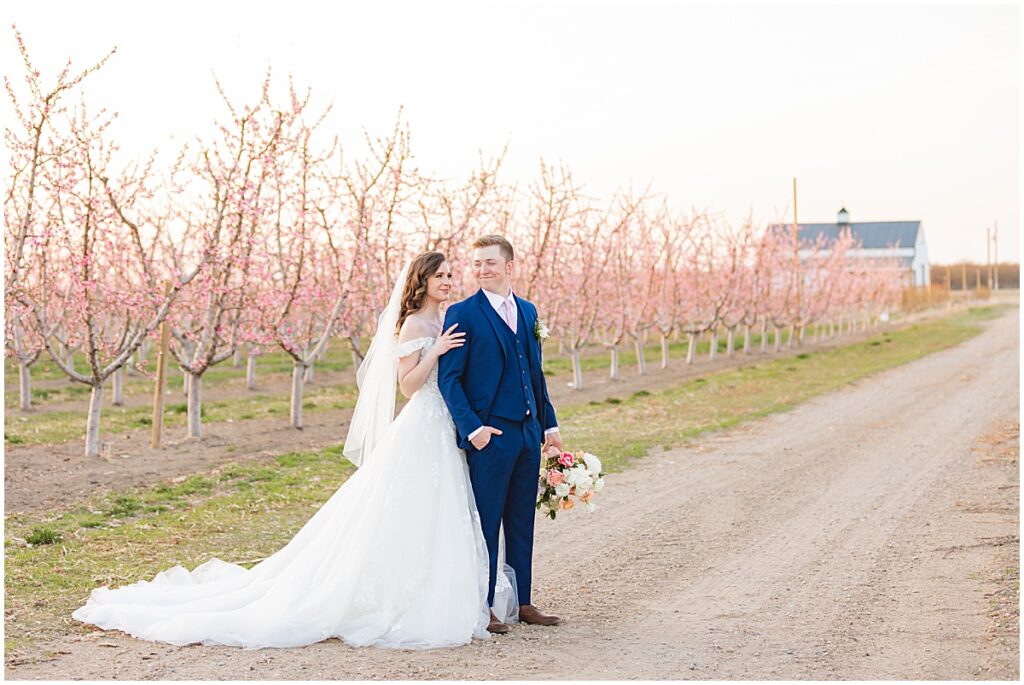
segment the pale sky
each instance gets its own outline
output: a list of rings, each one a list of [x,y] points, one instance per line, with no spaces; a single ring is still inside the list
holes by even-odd
[[[403,104],[420,167],[443,176],[466,176],[479,152],[496,153],[509,141],[504,179],[525,185],[535,176],[539,158],[566,162],[591,194],[607,197],[618,186],[652,184],[676,209],[705,208],[738,223],[751,211],[761,223],[791,217],[792,177],[798,177],[800,222],[831,221],[844,203],[854,221],[922,219],[932,263],[985,259],[985,229],[998,221],[1000,259],[1018,261],[1020,209],[1020,8],[1016,5],[737,5],[522,3],[433,4],[359,3],[5,2],[1,9],[3,73],[21,77],[10,23],[16,22],[48,84],[69,56],[82,68],[116,45],[120,52],[85,84],[89,102],[121,113],[113,131],[127,152],[141,156],[154,147],[170,152],[178,143],[211,131],[212,121],[223,114],[212,80],[215,72],[235,101],[254,100],[268,64],[283,86],[289,72],[323,104],[334,101],[330,125],[347,144],[360,140],[362,128],[386,134]],[[4,96],[4,124],[12,122]]]

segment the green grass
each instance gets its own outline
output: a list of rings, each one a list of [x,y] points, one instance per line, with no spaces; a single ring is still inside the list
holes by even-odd
[[[20,416],[12,412],[8,415],[5,430],[5,442],[10,445],[34,445],[53,444],[75,439],[84,439],[86,417],[83,411],[60,411],[46,410]],[[201,415],[204,421],[212,422],[235,421],[266,416],[288,415],[290,399],[286,396],[269,396],[260,394],[231,400],[212,401],[206,399],[201,406]],[[104,406],[101,417],[101,433],[106,435],[151,427],[151,409],[146,406],[128,408]],[[355,385],[339,384],[326,387],[315,386],[308,388],[303,405],[304,409],[312,412],[335,408],[350,408],[355,406],[357,391]],[[187,404],[182,402],[165,405],[164,426],[185,426],[187,419]]]
[[[25,647],[69,630],[63,619],[84,601],[90,590],[101,585],[120,585],[144,578],[178,563],[191,568],[213,556],[227,561],[252,563],[281,547],[354,470],[337,447],[315,452],[285,454],[270,464],[234,463],[209,474],[192,476],[179,483],[168,482],[111,494],[70,510],[41,517],[13,516],[6,519],[5,568],[6,650]],[[72,622],[72,632],[85,632],[79,624]]]
[[[56,388],[32,388],[32,400],[34,406],[87,399],[91,390],[87,385],[69,382]],[[268,376],[290,378],[293,369],[291,357],[283,352],[270,352],[256,358],[256,382],[266,382]],[[315,364],[316,371],[341,371],[352,367],[351,354],[345,341],[337,340],[329,348],[323,360]],[[246,369],[244,358],[240,367],[232,367],[230,360],[213,367],[204,376],[204,391],[211,384],[218,385],[229,381],[244,382]],[[17,408],[19,401],[19,388],[18,367],[16,361],[10,358],[4,366],[6,387],[5,408]],[[66,380],[66,376],[44,353],[43,357],[30,368],[32,384],[41,381]],[[123,390],[125,397],[136,395],[148,395],[152,393],[153,382],[141,374],[125,375]],[[182,373],[173,363],[168,366],[168,387],[179,389],[182,385]],[[79,352],[74,355],[77,370],[84,372],[87,368],[85,355]],[[148,368],[153,369],[155,362],[151,362]]]
[[[209,473],[108,494],[64,511],[7,517],[5,547],[6,650],[32,648],[38,641],[87,629],[66,619],[95,586],[128,584],[176,564],[191,568],[213,557],[249,565],[281,548],[353,471],[338,446],[318,451],[289,453],[268,462],[236,462]],[[704,433],[792,407],[808,398],[969,339],[981,331],[981,322],[999,314],[990,306],[880,335],[869,341],[831,350],[810,352],[800,359],[761,360],[742,368],[713,373],[658,392],[639,391],[625,398],[610,397],[603,401],[559,406],[559,419],[570,447],[600,454],[607,471],[619,471],[654,447],[676,447]]]
[[[291,357],[282,351],[272,351],[256,357],[256,369],[257,379],[266,374],[285,374],[290,376],[293,367]],[[331,341],[323,360],[316,364],[316,369],[341,370],[352,367],[351,355],[346,340],[338,339]],[[45,352],[40,360],[32,366],[32,378],[42,380],[62,379],[67,378]],[[213,367],[206,375],[206,379],[220,380],[245,377],[245,355],[239,367],[233,367],[230,360]],[[8,387],[18,388],[18,368],[16,360],[10,358],[5,365],[5,381]],[[74,354],[75,368],[82,373],[88,369],[85,355],[80,350]],[[180,385],[182,373],[172,361],[168,366],[168,374],[169,380],[177,379]],[[149,384],[141,374],[126,376],[125,391],[133,383]],[[152,358],[148,367],[151,372],[155,367],[155,348],[149,352]],[[82,385],[87,395],[89,389]]]

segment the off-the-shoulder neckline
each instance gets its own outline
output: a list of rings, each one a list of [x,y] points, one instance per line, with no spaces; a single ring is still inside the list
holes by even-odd
[[[435,336],[422,336],[415,338],[411,339],[404,342],[398,342],[398,346],[405,345],[427,339],[431,340],[436,339]]]

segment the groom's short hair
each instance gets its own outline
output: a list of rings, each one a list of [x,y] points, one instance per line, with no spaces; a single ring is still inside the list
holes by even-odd
[[[478,238],[472,245],[473,249],[481,248],[495,245],[499,246],[501,252],[506,261],[512,261],[514,258],[514,251],[512,245],[503,235],[492,234]]]

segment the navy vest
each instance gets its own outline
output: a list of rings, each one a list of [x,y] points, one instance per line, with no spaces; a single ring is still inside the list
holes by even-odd
[[[527,341],[523,336],[528,333],[524,319],[521,313],[521,306],[517,306],[518,330],[515,335],[499,316],[500,324],[497,328],[510,340],[514,355],[506,359],[506,373],[503,374],[497,390],[497,395],[491,408],[491,414],[511,420],[522,421],[529,415],[537,417],[536,401],[532,381],[532,369],[528,352]]]

